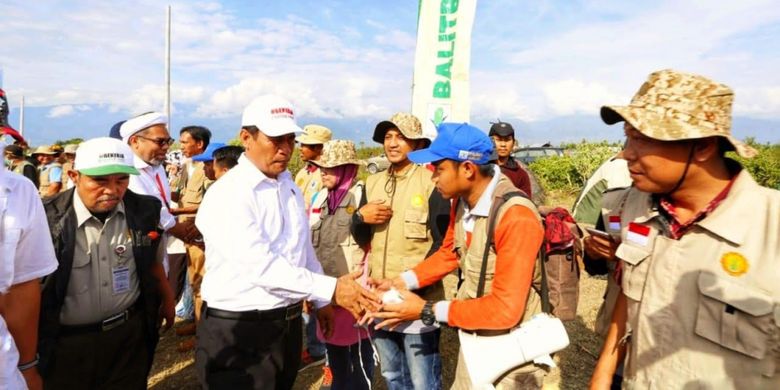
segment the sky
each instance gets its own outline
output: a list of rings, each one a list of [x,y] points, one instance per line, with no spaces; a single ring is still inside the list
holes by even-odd
[[[620,139],[620,126],[607,127],[598,119],[598,108],[605,104],[626,104],[650,72],[667,68],[703,74],[735,89],[734,132],[740,138],[751,136],[763,142],[780,142],[780,106],[780,8],[774,0],[706,1],[558,1],[480,0],[477,6],[472,38],[471,69],[471,123],[485,129],[498,118],[513,123],[521,143],[561,142],[583,139]],[[185,125],[200,124],[211,127],[215,139],[226,140],[237,135],[242,108],[254,97],[272,92],[286,97],[296,105],[299,124],[318,123],[332,127],[336,136],[369,143],[374,124],[410,107],[418,1],[287,1],[172,1],[172,134]],[[21,95],[25,97],[25,135],[33,145],[76,137],[87,138],[106,135],[113,123],[144,112],[163,109],[165,7],[170,3],[147,0],[126,1],[51,1],[3,0],[0,4],[0,66],[11,109],[11,124],[18,125]]]

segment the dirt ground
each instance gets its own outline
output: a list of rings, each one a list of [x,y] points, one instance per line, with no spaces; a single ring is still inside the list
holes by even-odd
[[[601,303],[606,281],[583,274],[580,283],[580,295],[577,319],[565,323],[570,339],[570,346],[554,357],[559,367],[552,370],[545,380],[545,388],[556,389],[581,389],[586,388],[600,349],[600,341],[592,330],[598,309]],[[177,353],[176,346],[184,338],[176,336],[172,330],[162,335],[158,348],[154,366],[148,383],[151,390],[198,389],[197,380],[194,368],[194,353]],[[440,344],[443,363],[443,377],[445,388],[449,388],[453,378],[458,351],[458,343],[456,331],[445,327]],[[294,389],[317,389],[322,378],[322,369],[315,367],[299,373]],[[374,389],[386,389],[377,366],[374,381]]]

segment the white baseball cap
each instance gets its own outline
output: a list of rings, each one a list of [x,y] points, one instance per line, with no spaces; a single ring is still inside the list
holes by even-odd
[[[131,136],[145,129],[155,125],[167,124],[168,119],[166,115],[158,112],[147,112],[149,113],[142,114],[127,120],[120,127],[120,135],[125,143],[127,142]]]
[[[297,124],[295,120],[294,109],[291,103],[285,99],[274,95],[264,95],[254,99],[243,111],[241,127],[255,126],[266,135],[270,137],[275,137],[287,134],[300,134],[304,132]]]
[[[101,137],[88,140],[80,144],[76,154],[74,165],[74,169],[82,174],[90,176],[101,176],[115,174],[126,174],[139,175],[138,170],[134,167],[133,154],[128,145],[119,140],[108,137]]]

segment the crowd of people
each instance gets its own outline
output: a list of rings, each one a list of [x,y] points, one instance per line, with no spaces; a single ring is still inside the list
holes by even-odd
[[[424,136],[419,118],[402,111],[376,124],[371,139],[383,148],[391,166],[362,180],[354,142],[335,138],[329,128],[314,124],[298,127],[293,104],[280,96],[262,95],[243,109],[237,147],[213,141],[209,128],[189,125],[179,130],[181,165],[166,157],[173,142],[165,115],[151,111],[116,124],[107,135],[74,145],[37,147],[27,158],[26,145],[18,139],[2,141],[6,166],[0,173],[0,389],[66,389],[145,388],[160,334],[174,324],[176,303],[190,297],[195,319],[177,329],[180,351],[194,350],[199,385],[209,389],[291,389],[300,371],[323,365],[323,389],[370,389],[376,366],[389,389],[438,389],[442,387],[441,328],[448,325],[490,350],[489,339],[513,334],[547,310],[546,273],[542,256],[548,235],[528,169],[510,156],[516,141],[513,125],[499,121],[485,131],[469,123],[440,123],[434,140]],[[622,150],[596,173],[575,203],[573,228],[584,231],[585,271],[607,275],[608,282],[596,329],[605,341],[590,383],[590,388],[780,388],[780,192],[760,186],[726,151],[750,159],[757,151],[731,136],[732,89],[702,76],[663,69],[650,75],[627,106],[602,106],[600,114],[605,124],[623,123],[626,141]],[[541,389],[551,361],[523,355],[521,344],[511,366],[487,384],[460,350],[452,388]],[[297,144],[305,165],[294,177],[287,169]]]

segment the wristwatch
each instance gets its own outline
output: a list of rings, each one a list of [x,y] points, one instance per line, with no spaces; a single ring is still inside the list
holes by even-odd
[[[421,312],[420,318],[424,325],[431,326],[436,322],[436,318],[433,309],[434,301],[426,301]]]

